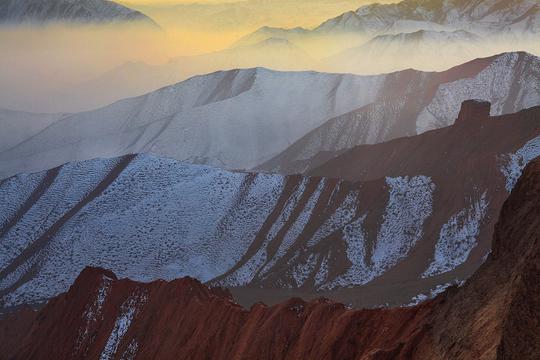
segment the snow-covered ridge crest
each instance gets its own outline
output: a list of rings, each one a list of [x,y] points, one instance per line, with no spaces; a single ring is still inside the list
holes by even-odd
[[[229,169],[248,169],[260,164],[285,149],[293,142],[328,119],[371,103],[385,76],[361,76],[307,72],[279,72],[258,68],[251,69],[224,71],[196,77],[142,96],[117,102],[101,109],[72,115],[55,122],[35,136],[0,154],[0,177],[46,169],[68,162],[98,157],[112,157],[131,153],[150,152],[180,160],[217,166]]]

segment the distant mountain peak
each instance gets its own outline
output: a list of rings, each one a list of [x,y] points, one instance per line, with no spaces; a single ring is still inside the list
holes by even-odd
[[[486,33],[510,31],[537,33],[540,29],[540,5],[537,1],[529,0],[476,0],[472,1],[452,0],[445,1],[441,0],[405,0],[399,3],[389,4],[373,4],[364,6],[355,11],[350,11],[328,20],[314,30],[318,32],[355,32],[360,31],[372,34],[379,34],[391,32],[413,32],[409,26],[413,25],[417,30],[430,29],[434,26],[444,26],[450,29],[462,29],[478,33]]]
[[[158,26],[152,19],[142,13],[112,1],[100,0],[5,0],[0,3],[0,24],[19,24],[23,23],[36,24],[43,24],[52,22],[85,23],[125,23],[136,22],[145,23],[154,26]]]

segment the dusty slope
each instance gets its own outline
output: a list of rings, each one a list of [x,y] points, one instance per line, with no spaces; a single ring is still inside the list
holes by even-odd
[[[342,176],[355,182],[315,177],[236,173],[145,155],[72,163],[44,172],[10,178],[0,183],[0,297],[5,307],[42,301],[66,290],[86,265],[108,267],[120,276],[145,281],[191,276],[205,282],[235,288],[234,292],[244,304],[256,298],[268,300],[290,295],[289,291],[303,294],[328,293],[344,302],[360,306],[409,303],[416,295],[429,296],[453,282],[465,279],[477,269],[490,249],[493,227],[502,203],[526,164],[540,153],[539,107],[503,117],[489,118],[489,104],[466,102],[458,123],[451,127],[383,144],[362,147],[329,166],[322,174]]]
[[[208,289],[195,280],[187,278],[170,282],[137,283],[129,280],[118,280],[112,272],[94,268],[86,268],[68,292],[50,301],[31,321],[21,312],[21,326],[29,330],[16,346],[9,347],[0,357],[6,359],[268,359],[508,359],[534,360],[540,356],[540,305],[538,301],[540,268],[540,160],[529,166],[502,210],[496,229],[492,254],[474,276],[462,288],[452,288],[434,300],[411,308],[369,310],[348,310],[342,305],[326,300],[305,302],[296,298],[270,308],[258,303],[248,311],[233,303],[231,297],[220,289]],[[20,329],[0,332],[2,343]],[[15,322],[16,316],[1,322]]]

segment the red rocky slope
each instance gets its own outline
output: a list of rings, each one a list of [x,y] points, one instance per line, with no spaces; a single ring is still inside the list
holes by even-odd
[[[86,268],[68,292],[53,299],[28,324],[27,336],[19,342],[19,346],[2,352],[1,359],[538,359],[540,355],[540,217],[540,160],[535,160],[527,169],[503,207],[495,232],[492,254],[472,278],[461,288],[452,288],[432,301],[411,308],[364,310],[349,310],[342,305],[326,300],[305,302],[296,298],[272,307],[256,304],[248,311],[233,303],[229,294],[219,289],[211,289],[189,278],[168,282],[159,281],[147,284],[118,279],[111,272],[94,268]],[[16,314],[1,323],[0,343],[24,326],[24,322],[13,328],[5,325],[17,323]]]

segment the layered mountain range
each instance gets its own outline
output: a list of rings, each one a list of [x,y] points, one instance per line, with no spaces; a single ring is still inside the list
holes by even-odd
[[[248,304],[253,299],[279,299],[294,291],[311,295],[322,292],[351,304],[358,305],[405,304],[435,294],[450,284],[464,280],[476,270],[490,250],[490,241],[496,216],[505,198],[526,164],[540,154],[540,108],[534,108],[511,115],[490,118],[490,103],[468,101],[463,104],[457,123],[449,127],[381,144],[354,148],[314,170],[311,177],[232,172],[145,155],[71,163],[47,171],[5,179],[0,185],[0,224],[0,296],[4,307],[41,302],[65,290],[86,265],[107,267],[122,276],[144,281],[191,276],[208,283],[233,288],[238,300]]]
[[[474,61],[441,73],[426,73],[412,70],[377,76],[362,76],[308,72],[277,72],[259,68],[225,71],[196,77],[136,98],[127,99],[97,110],[64,116],[41,131],[0,153],[0,179],[22,172],[31,172],[48,169],[68,162],[136,153],[149,152],[183,161],[217,166],[227,169],[262,169],[286,174],[306,171],[306,161],[321,152],[336,152],[361,144],[373,144],[404,136],[409,136],[452,124],[457,117],[461,102],[471,98],[480,98],[492,102],[492,115],[514,112],[540,104],[540,59],[525,53],[509,53]]]
[[[404,0],[398,3],[384,4],[375,3],[363,6],[355,11],[350,11],[328,20],[311,30],[303,29],[286,29],[265,27],[260,29],[252,35],[260,39],[264,37],[279,34],[283,37],[314,36],[333,34],[352,33],[367,36],[374,36],[388,34],[412,33],[420,30],[433,31],[450,31],[463,30],[479,35],[492,35],[498,33],[537,33],[540,29],[540,5],[534,0],[421,0]]]
[[[407,0],[396,3],[367,5],[328,20],[311,30],[301,28],[287,29],[272,27],[263,27],[239,40],[237,44],[252,44],[268,38],[281,38],[286,39],[320,57],[324,71],[349,72],[363,74],[371,74],[412,68],[426,70],[440,70],[474,59],[505,51],[525,51],[537,53],[538,49],[537,35],[540,30],[540,5],[534,0],[476,0],[472,1],[450,0]],[[321,47],[327,52],[320,52]]]
[[[374,144],[404,136],[410,136],[450,125],[457,118],[461,102],[470,99],[478,98],[492,101],[491,113],[495,115],[511,113],[522,109],[540,104],[540,63],[536,57],[523,53],[509,53],[490,58],[476,60],[444,72],[437,73],[424,73],[411,70],[391,74],[386,77],[374,101],[365,106],[327,121],[301,138],[280,154],[256,169],[284,174],[303,173],[345,150],[361,144]]]
[[[405,0],[395,4],[373,4],[364,6],[353,12],[348,12],[325,22],[313,31],[318,32],[361,32],[371,34],[388,34],[407,33],[422,30],[466,30],[474,33],[487,35],[496,32],[530,32],[537,33],[540,29],[540,6],[536,0],[439,0]]]
[[[413,67],[430,68],[434,66],[448,68],[455,66],[455,61],[460,58],[475,59],[483,56],[486,52],[485,43],[481,37],[462,30],[444,31],[420,30],[412,33],[386,34],[377,36],[362,45],[344,50],[335,55],[328,57],[325,61],[330,69],[343,72],[355,72],[359,69],[368,69],[373,72],[377,71],[385,72]],[[375,64],[372,59],[378,59]]]
[[[147,16],[138,11],[129,8],[112,1],[102,0],[5,0],[0,3],[0,24],[18,24],[22,23],[31,24],[42,24],[54,22],[85,23],[123,23],[130,22],[145,23],[156,27],[156,23]]]
[[[132,62],[123,64],[108,71],[97,78],[82,83],[59,94],[64,100],[59,102],[63,104],[63,110],[94,109],[127,97],[138,96],[160,88],[164,86],[177,83],[198,74],[208,74],[218,70],[237,69],[247,69],[256,66],[281,70],[298,71],[311,69],[316,62],[304,51],[287,40],[278,38],[267,38],[258,43],[250,45],[237,47],[200,55],[176,57],[164,64],[156,65],[150,65],[140,62]]]
[[[531,41],[539,52],[540,6],[537,0],[405,0],[388,4],[371,4],[343,14],[311,29],[263,27],[226,49],[208,54],[175,58],[162,66],[130,61],[85,84],[62,99],[73,108],[50,114],[0,110],[0,359],[356,359],[360,360],[453,359],[540,359],[540,58],[521,50]],[[105,24],[156,24],[142,13],[106,0],[5,0],[0,5],[0,21],[10,36],[32,24],[93,24],[83,31],[136,31],[140,27],[101,26]],[[184,8],[208,17],[208,8],[223,9],[222,17],[193,29],[234,29],[226,21],[259,14],[266,0],[219,6],[190,5],[155,8],[169,22]],[[24,95],[27,103],[49,102],[72,82],[65,83],[40,100],[32,94]],[[320,16],[317,9],[344,7],[350,0],[329,3],[323,0],[304,16]],[[12,70],[24,73],[21,59],[15,53]],[[287,0],[281,10],[306,6]],[[206,73],[172,85],[160,87],[198,73]],[[46,47],[55,61],[64,56]],[[497,55],[496,46],[514,50]],[[278,2],[267,5],[277,14]],[[41,82],[28,73],[31,85]]]
[[[40,312],[24,309],[0,321],[1,359],[43,359],[47,358],[80,359],[207,359],[383,359],[537,359],[540,349],[539,288],[538,284],[540,253],[540,161],[535,161],[527,169],[502,209],[493,238],[493,251],[475,275],[461,287],[448,290],[434,300],[414,307],[397,309],[351,310],[342,305],[323,299],[309,302],[293,299],[272,307],[258,304],[246,310],[235,304],[230,295],[220,289],[209,289],[193,279],[186,278],[168,283],[162,281],[145,284],[119,279],[109,271],[92,268],[85,269],[67,293],[52,299]]]

